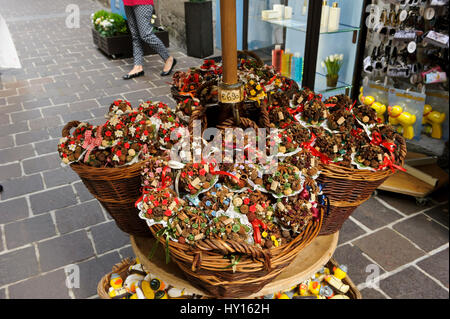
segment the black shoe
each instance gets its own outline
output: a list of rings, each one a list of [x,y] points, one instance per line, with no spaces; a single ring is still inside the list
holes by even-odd
[[[131,74],[127,74],[123,76],[124,81],[125,80],[128,80],[134,78],[139,77],[144,75],[144,71],[142,71],[135,73]]]
[[[173,62],[171,67],[169,71],[165,72],[163,70],[163,73],[162,71],[160,75],[162,76],[166,76],[170,75],[174,67],[177,63],[177,61],[174,57],[173,59]]]

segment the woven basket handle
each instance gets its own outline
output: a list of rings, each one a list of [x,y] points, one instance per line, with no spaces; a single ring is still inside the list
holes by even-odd
[[[261,115],[261,122],[265,128],[270,128],[270,124],[271,124],[267,107],[267,102],[265,101],[264,100],[260,107]]]
[[[256,62],[259,67],[261,67],[265,64],[264,63],[258,55],[251,51],[244,50],[242,51],[238,51],[238,56],[244,56],[253,58]]]
[[[211,86],[217,85],[217,80],[212,80],[205,82],[199,86],[197,90],[196,91],[196,97],[199,98],[202,91],[203,90],[206,88],[213,87]]]
[[[70,130],[73,128],[77,127],[81,122],[77,121],[73,121],[69,122],[63,127],[62,132],[62,137],[66,137],[70,136]]]
[[[406,157],[407,151],[406,142],[404,138],[404,137],[399,134],[396,134],[396,138],[399,142],[400,146],[400,150],[401,164],[403,165]]]
[[[247,118],[242,117],[241,119],[240,117],[240,126],[245,129],[246,128],[252,128],[256,130],[258,129],[258,125],[253,121]],[[227,128],[235,128],[236,126],[236,124],[234,118],[228,118],[228,119],[224,121],[216,127],[219,128],[217,129],[223,130]]]
[[[188,128],[189,132],[192,138],[193,135],[194,121],[198,120],[202,121],[202,128],[205,129],[207,124],[204,119],[204,115],[206,111],[206,107],[201,104],[198,106],[193,110],[189,119]]]
[[[202,91],[215,85],[217,85],[217,80],[210,80],[200,85],[198,89],[196,90],[195,97],[199,99],[200,100],[200,104],[205,105],[206,105],[206,100],[202,98]]]
[[[135,264],[135,260],[132,259],[128,257],[128,258],[123,259],[121,262],[113,266],[112,271],[114,273],[118,273],[129,267],[130,265],[134,265]]]
[[[290,89],[286,91],[286,95],[287,95],[289,99],[291,99],[293,95],[299,91],[299,87],[297,83],[293,80],[289,78],[283,76],[284,79],[285,77],[285,80],[291,83],[291,88],[288,88]]]
[[[219,239],[206,239],[196,243],[196,250],[192,267],[193,271],[200,268],[202,260],[202,251],[212,251],[217,252],[225,256],[226,255],[237,253],[246,255],[251,257],[255,259],[259,259],[264,261],[264,269],[269,270],[272,268],[271,263],[271,256],[270,252],[246,243],[242,242],[238,242],[231,240],[224,241]]]

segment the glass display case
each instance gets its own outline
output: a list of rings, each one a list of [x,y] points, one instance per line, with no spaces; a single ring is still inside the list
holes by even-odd
[[[266,63],[272,63],[272,50],[279,44],[284,53],[300,56],[303,60],[303,75],[299,86],[311,88],[325,97],[343,93],[350,95],[351,90],[359,84],[360,79],[355,67],[361,59],[360,54],[361,31],[363,24],[364,10],[367,0],[339,0],[330,2],[314,0],[256,0],[248,1],[244,2],[244,26],[247,31],[244,35],[244,48],[255,52],[261,56]],[[338,73],[338,79],[336,85],[327,83],[327,69],[323,67],[323,63],[328,56],[332,56],[332,60],[342,57],[342,65]]]

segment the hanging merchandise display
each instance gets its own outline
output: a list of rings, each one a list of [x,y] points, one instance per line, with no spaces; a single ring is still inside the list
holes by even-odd
[[[448,5],[426,1],[415,2],[401,1],[375,1],[366,8],[369,13],[367,21],[368,32],[366,46],[366,57],[364,61],[364,73],[374,80],[381,79],[386,75],[390,78],[392,86],[403,88],[411,86],[415,87],[419,86],[419,92],[422,85],[441,83],[444,89],[448,87],[447,77],[448,71]]]
[[[390,124],[397,127],[397,131],[403,135],[407,140],[418,139],[420,135],[422,123],[420,119],[423,117],[423,113],[425,102],[425,94],[424,94],[397,89],[390,89],[389,92],[388,120]]]
[[[449,51],[448,28],[448,1],[391,1],[382,0],[373,2],[365,9],[368,15],[366,23],[368,29],[362,75],[370,81],[367,86],[363,80],[362,91],[362,96],[378,98],[373,87],[377,82],[381,86],[379,91],[389,90],[389,100],[381,104],[388,103],[388,117],[389,123],[396,125],[406,139],[420,147],[424,147],[423,143],[427,143],[426,139],[421,143],[422,136],[427,135],[435,139],[448,139],[446,132],[448,113],[448,88],[448,71]],[[380,105],[373,103],[374,109],[379,109]]]
[[[429,90],[426,94],[426,98],[425,103],[423,114],[423,118],[422,122],[423,126],[422,131],[433,138],[438,139],[449,140],[449,93],[440,91],[433,91]]]
[[[366,8],[370,13],[367,26],[369,33],[367,37],[366,47],[367,57],[364,63],[364,72],[374,79],[382,77],[386,75],[392,78],[397,86],[403,82],[407,85],[412,85],[416,86],[420,84],[442,83],[446,82],[446,77],[443,73],[449,72],[445,62],[448,58],[448,6],[433,5],[425,1],[412,3],[408,2],[393,1],[387,2],[379,1]]]
[[[378,122],[385,123],[386,119],[387,106],[389,105],[389,89],[385,85],[368,80],[363,82],[360,93],[359,98],[359,102],[368,106],[369,106],[377,112]]]

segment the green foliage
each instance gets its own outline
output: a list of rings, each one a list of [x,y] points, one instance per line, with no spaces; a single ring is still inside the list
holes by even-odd
[[[101,36],[105,37],[109,37],[118,35],[128,33],[128,30],[126,21],[121,15],[103,10],[100,10],[92,15],[92,22],[95,29],[99,32]]]
[[[337,75],[339,72],[343,64],[343,55],[341,54],[334,54],[336,55],[331,55],[327,57],[326,58],[321,64],[323,68],[327,70],[327,74],[330,75]]]

